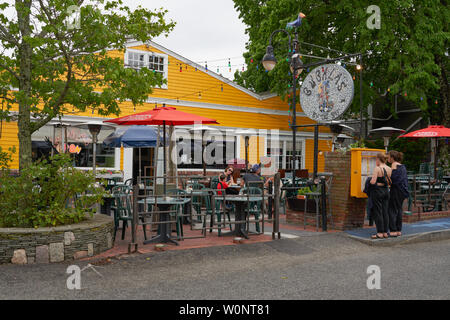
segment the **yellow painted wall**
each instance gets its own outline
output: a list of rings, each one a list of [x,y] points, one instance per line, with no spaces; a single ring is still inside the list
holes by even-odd
[[[260,156],[264,156],[265,152],[264,148],[265,144],[265,138],[263,137],[251,136],[249,140],[248,161],[252,164],[256,164],[260,162]],[[240,147],[240,154],[237,156],[242,159],[245,159],[245,138],[241,136]]]
[[[13,161],[10,165],[11,169],[18,169],[19,167],[18,155],[19,151],[19,145],[17,133],[18,133],[18,129],[17,122],[8,122],[2,121],[2,128],[0,140],[0,147],[2,147],[2,151],[7,152],[9,147],[15,147],[16,151],[13,155]]]
[[[314,168],[314,140],[312,139],[306,139],[305,142],[305,168],[312,172]],[[327,151],[331,151],[332,147],[332,143],[331,140],[319,140],[318,143],[318,148],[319,152],[318,159],[318,171],[323,173],[324,169],[324,157],[323,152]]]
[[[222,81],[211,76],[212,71],[206,73],[185,64],[169,55],[168,76],[168,89],[154,89],[150,97],[174,99],[203,103],[238,106],[242,107],[240,111],[235,111],[187,107],[181,104],[167,105],[175,107],[179,110],[215,119],[219,122],[219,126],[262,129],[269,129],[290,130],[288,126],[288,116],[278,115],[272,115],[250,112],[252,108],[271,109],[289,111],[289,104],[277,97],[261,100]],[[154,103],[147,103],[134,107],[130,101],[121,103],[121,116],[142,112],[154,108]],[[3,144],[17,145],[17,127],[13,126],[6,130],[2,140],[9,139]],[[151,51],[158,53],[164,53],[154,48],[143,45],[129,48],[134,50]],[[312,124],[315,122],[306,117],[297,117],[297,124]],[[306,163],[309,167],[308,158],[312,158],[312,149],[308,147],[312,141],[307,140],[306,151]],[[113,57],[124,58],[124,51],[113,50],[108,53]],[[95,111],[94,115],[89,109],[87,112],[74,114],[79,116],[94,117],[100,117]],[[255,147],[254,155],[250,152],[250,162],[259,162]],[[259,156],[264,154],[264,143],[262,138],[260,142]],[[299,128],[298,131],[312,131],[314,128]],[[329,132],[328,128],[320,127],[320,132]],[[297,112],[303,111],[299,106]],[[323,158],[319,163],[323,166]],[[242,159],[245,152],[241,151]],[[182,72],[180,72],[180,63],[182,67]],[[242,141],[241,148],[245,145]],[[202,92],[199,98],[198,92]],[[223,91],[220,89],[223,84]]]

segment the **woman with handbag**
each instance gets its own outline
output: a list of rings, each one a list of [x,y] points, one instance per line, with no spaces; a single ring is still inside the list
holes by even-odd
[[[372,197],[372,206],[373,204],[372,213],[376,227],[377,233],[371,236],[372,239],[388,238],[389,218],[388,214],[389,194],[389,187],[391,182],[390,178],[392,170],[386,164],[386,156],[379,152],[376,157],[376,166],[374,169],[370,183],[374,187],[371,193]]]

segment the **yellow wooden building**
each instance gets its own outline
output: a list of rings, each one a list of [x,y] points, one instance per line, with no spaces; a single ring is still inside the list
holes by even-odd
[[[288,126],[289,104],[274,94],[257,94],[188,59],[153,42],[145,43],[132,41],[127,44],[126,51],[111,50],[109,55],[121,58],[128,67],[139,68],[143,66],[149,66],[157,72],[161,72],[168,83],[160,88],[156,88],[143,105],[134,106],[131,102],[121,103],[121,116],[148,110],[160,105],[173,106],[179,110],[215,119],[218,121],[220,129],[227,134],[227,145],[232,147],[225,157],[245,159],[243,136],[233,133],[240,129],[255,128],[255,134],[250,138],[249,163],[257,163],[261,156],[277,154],[279,168],[290,169],[292,152],[292,132]],[[64,130],[54,127],[60,121],[69,127],[69,132],[64,132],[68,138],[62,139],[70,144],[80,145],[83,150],[89,149],[89,136],[70,126],[74,124],[91,120],[104,120],[107,119],[91,112],[66,115],[60,120],[49,123],[33,135],[34,148],[40,148],[46,136],[56,144],[61,144],[58,138]],[[98,166],[109,169],[123,169],[126,177],[130,177],[135,155],[133,149],[117,150],[100,147]],[[300,161],[298,168],[313,169],[313,136],[312,127],[298,130],[297,137],[297,149]],[[3,149],[13,146],[18,147],[17,122],[3,122],[0,143]],[[330,130],[320,127],[319,151],[330,151],[332,146]],[[310,124],[314,122],[305,116],[300,107],[297,108],[297,124]],[[198,171],[201,165],[187,165],[179,164],[179,170]],[[88,160],[80,159],[74,164],[78,167],[87,168],[91,166]],[[323,171],[324,165],[323,156],[319,153],[319,171]],[[207,170],[214,171],[223,170],[220,165],[210,165]],[[18,168],[17,152],[11,167]],[[276,135],[280,137],[275,144],[272,138]],[[99,143],[106,137],[106,131],[100,138]]]

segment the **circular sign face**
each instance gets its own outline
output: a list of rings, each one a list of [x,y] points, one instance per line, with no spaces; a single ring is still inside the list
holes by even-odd
[[[352,101],[354,94],[354,85],[351,74],[344,68],[336,64],[327,64],[313,69],[305,78],[301,87],[300,96],[300,102],[302,109],[309,118],[318,122],[335,120],[343,114],[349,106]]]

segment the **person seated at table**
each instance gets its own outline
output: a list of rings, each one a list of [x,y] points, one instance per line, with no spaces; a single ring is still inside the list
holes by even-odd
[[[270,180],[273,180],[273,177],[267,179],[261,176],[261,168],[259,164],[254,164],[256,165],[253,165],[250,171],[250,173],[246,174],[245,174],[241,180],[241,187],[243,187],[250,182],[261,182],[261,180],[264,184],[264,188],[268,186]]]
[[[226,176],[225,181],[230,187],[230,185],[234,185],[236,184],[233,177],[234,169],[234,167],[230,165],[230,166],[227,167],[224,172],[225,176]]]
[[[249,174],[245,174],[242,179],[241,182],[241,187],[243,187],[250,182],[258,182],[263,182],[264,187],[267,188],[269,184],[269,181],[273,181],[273,177],[268,178],[264,178],[261,174],[261,167],[258,163],[252,166],[252,168]],[[266,198],[265,201],[264,212],[267,213],[268,203],[268,198]],[[268,195],[268,191],[269,190],[265,189],[263,191],[265,196],[267,196]],[[253,185],[250,183],[249,186]]]
[[[217,189],[224,189],[226,193],[226,191],[229,187],[229,186],[226,181],[226,176],[225,174],[221,174],[219,177],[219,181],[217,185]],[[222,191],[217,191],[218,195],[222,195]]]

